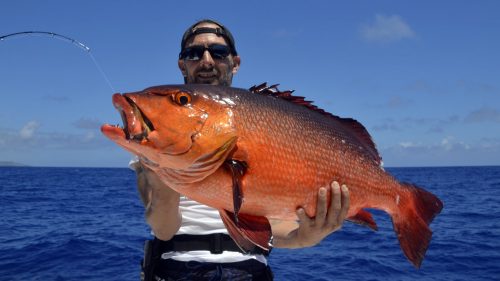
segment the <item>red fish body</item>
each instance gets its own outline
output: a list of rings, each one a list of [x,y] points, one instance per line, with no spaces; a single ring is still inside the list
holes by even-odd
[[[404,253],[415,266],[420,266],[432,234],[428,226],[432,220],[442,209],[442,203],[436,196],[411,184],[400,183],[382,169],[380,157],[370,136],[363,126],[354,120],[337,117],[316,108],[301,98],[291,96],[289,92],[278,93],[272,89],[258,89],[253,93],[241,89],[203,85],[175,85],[153,87],[140,92],[113,96],[113,102],[122,115],[125,129],[105,124],[101,129],[105,135],[129,151],[139,156],[143,164],[155,171],[169,187],[193,199],[220,210],[221,216],[233,239],[244,249],[249,249],[255,245],[267,249],[271,233],[267,219],[296,220],[296,208],[303,207],[309,216],[314,217],[318,189],[334,180],[349,187],[350,203],[347,219],[376,229],[376,224],[365,208],[382,209],[390,215]]]

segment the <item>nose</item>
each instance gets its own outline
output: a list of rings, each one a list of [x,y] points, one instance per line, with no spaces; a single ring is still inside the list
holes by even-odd
[[[205,50],[202,57],[201,56],[200,64],[205,67],[213,67],[215,63],[209,51],[207,50]]]

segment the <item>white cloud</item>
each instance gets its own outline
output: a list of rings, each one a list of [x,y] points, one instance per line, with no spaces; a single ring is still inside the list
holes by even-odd
[[[400,141],[399,146],[403,148],[407,148],[418,147],[418,145],[410,141],[406,142],[401,142]]]
[[[378,42],[389,42],[396,41],[404,39],[411,39],[416,37],[415,32],[411,28],[400,16],[396,15],[388,16],[380,15],[376,15],[375,21],[369,24],[364,24],[360,29],[360,33],[361,37],[367,41]]]
[[[441,140],[440,145],[441,148],[447,151],[449,151],[453,148],[455,140],[456,139],[452,136],[448,136]]]
[[[103,147],[110,147],[114,146],[114,143],[110,141],[96,130],[92,131],[86,131],[85,133],[49,132],[38,130],[39,125],[35,121],[30,122],[20,131],[5,129],[0,129],[0,155],[2,155],[2,149],[8,149],[9,151],[39,149],[83,150],[94,149],[100,149]]]
[[[456,166],[479,165],[499,165],[498,157],[500,150],[500,138],[479,139],[468,143],[458,139],[454,136],[448,136],[441,139],[430,142],[425,142],[403,141],[396,144],[383,147],[380,151],[385,163],[387,167],[402,166]]]
[[[84,143],[85,142],[89,142],[95,139],[96,137],[95,133],[92,131],[88,131],[83,138]]]
[[[40,126],[40,125],[38,122],[34,121],[30,121],[20,130],[19,135],[22,139],[32,139],[36,131]]]
[[[399,143],[399,148],[403,149],[422,150],[437,151],[442,150],[440,151],[463,150],[470,150],[471,146],[462,141],[457,141],[454,136],[447,136],[438,143],[431,144],[415,143],[411,141],[404,141]]]
[[[452,136],[448,136],[441,140],[440,147],[446,151],[450,151],[454,149],[461,149],[468,150],[470,149],[470,145],[467,144],[462,141],[456,141],[456,138]]]

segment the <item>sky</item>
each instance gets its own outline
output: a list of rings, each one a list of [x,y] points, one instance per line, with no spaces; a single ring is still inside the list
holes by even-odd
[[[130,158],[129,154],[101,135],[99,127],[104,123],[121,124],[121,119],[111,102],[111,95],[116,92],[138,91],[154,85],[183,83],[177,66],[181,35],[189,25],[202,18],[212,18],[226,25],[233,33],[242,62],[240,69],[233,81],[233,86],[243,88],[264,82],[279,84],[281,89],[293,89],[297,95],[304,96],[321,108],[341,117],[351,117],[362,123],[370,133],[387,167],[500,165],[500,30],[500,1],[260,1],[57,1],[0,1],[0,36],[22,31],[46,31],[68,36],[90,48],[90,53],[76,43],[49,36],[16,36],[0,41],[0,161],[10,161],[36,166],[126,167]]]

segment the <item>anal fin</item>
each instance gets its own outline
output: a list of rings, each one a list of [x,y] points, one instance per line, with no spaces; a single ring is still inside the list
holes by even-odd
[[[358,224],[369,227],[370,228],[375,231],[377,231],[378,227],[372,216],[368,211],[361,209],[353,216],[347,218],[347,220],[352,222]]]

